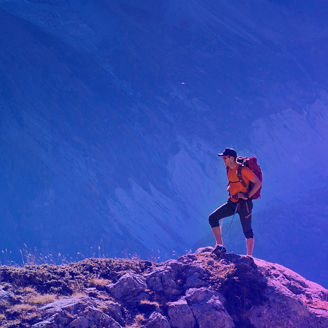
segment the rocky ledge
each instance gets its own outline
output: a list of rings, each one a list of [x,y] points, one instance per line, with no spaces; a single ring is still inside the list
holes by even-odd
[[[280,265],[249,257],[226,253],[220,260],[210,253],[212,247],[198,249],[195,253],[185,255],[176,260],[171,260],[161,263],[155,263],[148,261],[120,259],[87,259],[80,262],[63,265],[30,265],[23,268],[2,266],[0,270],[0,327],[54,327],[108,327],[112,328],[129,327],[167,328],[172,327],[183,328],[276,327],[300,328],[319,327],[328,327],[328,291],[319,285],[309,281],[292,271]]]

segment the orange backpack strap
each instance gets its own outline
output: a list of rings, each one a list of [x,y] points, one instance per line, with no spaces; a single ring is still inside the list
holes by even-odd
[[[243,180],[242,175],[242,167],[243,169],[244,165],[239,165],[238,169],[237,170],[237,175],[240,182],[241,184],[242,182],[242,184],[246,189],[247,185],[246,182]]]

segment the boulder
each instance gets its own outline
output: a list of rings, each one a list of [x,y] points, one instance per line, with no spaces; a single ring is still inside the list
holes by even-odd
[[[0,301],[8,299],[12,293],[4,290],[0,287]]]
[[[80,311],[84,309],[85,308],[84,299],[78,298],[62,298],[64,299],[59,299],[44,306],[39,309],[48,313],[57,313],[62,311],[65,310],[71,313],[75,313]]]
[[[195,265],[189,265],[185,267],[184,274],[185,278],[184,289],[197,288],[209,286],[209,273],[205,270],[199,265],[193,264]]]
[[[144,327],[147,328],[171,328],[169,323],[166,317],[161,314],[157,312],[153,312],[149,318],[149,319],[145,325]]]
[[[208,246],[204,247],[202,247],[197,249],[194,254],[197,255],[207,254],[212,252],[213,248],[214,247]]]
[[[147,285],[144,277],[138,274],[126,273],[115,283],[113,284],[106,285],[106,290],[114,297],[119,300],[125,300],[129,299],[131,300],[146,289]]]
[[[156,269],[146,277],[146,280],[148,288],[156,292],[161,292],[165,295],[170,299],[174,298],[177,296],[182,294],[182,290],[178,282],[178,277],[177,279],[178,273],[176,266],[173,270],[169,265],[165,268],[160,267]]]
[[[53,328],[54,325],[52,324],[54,323],[49,320],[44,320],[42,321],[32,325],[32,328]]]
[[[315,283],[308,281],[298,274],[278,264],[270,265],[267,262],[257,259],[256,263],[260,271],[268,277],[267,286],[263,292],[267,299],[265,303],[253,307],[249,314],[249,320],[252,325],[257,328],[264,328],[269,326],[287,328],[328,327],[328,291],[323,291],[322,287]]]
[[[85,316],[89,323],[89,326],[113,328],[120,328],[121,326],[112,318],[100,310],[96,308],[91,307],[86,309],[84,312],[88,313]]]
[[[69,324],[68,328],[89,328],[90,326],[89,327],[89,322],[86,318],[82,317],[78,317]]]
[[[168,312],[169,322],[172,328],[192,328],[196,327],[196,321],[190,308],[185,299],[186,298],[182,298],[178,300],[179,301],[169,303],[168,308]]]
[[[163,287],[162,279],[163,271],[164,269],[160,267],[158,268],[157,268],[152,272],[146,276],[146,281],[148,288],[155,292],[162,292],[164,288]]]
[[[186,299],[197,322],[198,328],[231,328],[235,326],[232,319],[226,310],[223,304],[223,297],[217,292],[213,291],[209,288],[203,288],[195,289],[195,288],[187,291],[186,295]]]
[[[106,308],[104,311],[106,313],[111,317],[116,320],[119,324],[124,325],[124,320],[122,311],[122,307],[119,303],[113,302],[110,301],[103,304],[107,307]]]

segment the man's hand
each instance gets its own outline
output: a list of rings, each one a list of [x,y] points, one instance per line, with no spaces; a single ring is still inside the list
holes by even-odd
[[[246,200],[248,199],[248,194],[240,192],[237,194],[239,200],[240,198]]]

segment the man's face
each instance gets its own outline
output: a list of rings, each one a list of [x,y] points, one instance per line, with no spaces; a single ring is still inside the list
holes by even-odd
[[[234,157],[230,156],[222,156],[222,158],[224,162],[225,166],[227,166],[231,165],[234,161],[235,160]]]

